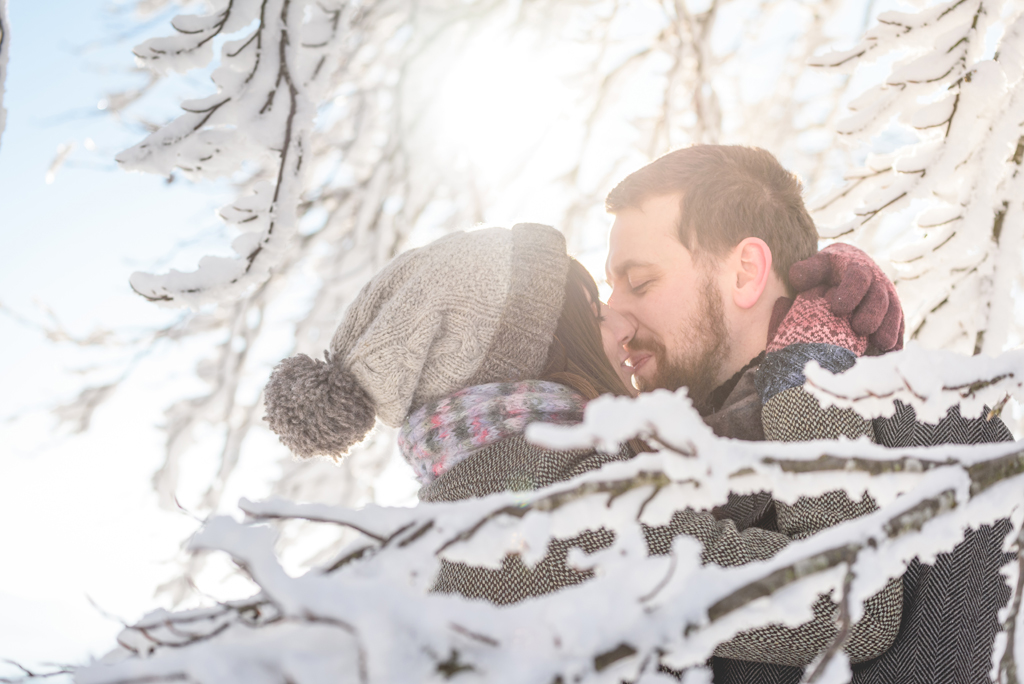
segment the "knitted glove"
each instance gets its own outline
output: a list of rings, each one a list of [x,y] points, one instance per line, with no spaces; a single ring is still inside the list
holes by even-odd
[[[904,317],[894,285],[867,254],[852,245],[835,242],[808,259],[795,263],[790,270],[790,284],[800,293],[812,294],[808,290],[814,290],[814,296],[823,296],[818,288],[825,287],[823,295],[832,313],[839,318],[848,319],[853,332],[868,337],[868,341],[880,352],[903,349]]]
[[[769,325],[767,352],[776,352],[794,344],[828,344],[848,349],[858,357],[864,355],[868,347],[868,337],[856,333],[852,328],[848,318],[841,318],[833,313],[826,297],[826,286],[822,285],[800,293],[795,300],[783,297],[776,300]]]

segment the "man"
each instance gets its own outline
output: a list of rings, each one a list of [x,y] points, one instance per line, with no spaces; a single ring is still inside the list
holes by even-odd
[[[817,231],[802,202],[800,182],[763,149],[702,145],[672,152],[627,177],[608,195],[606,207],[614,216],[606,270],[613,289],[608,305],[636,327],[635,337],[626,345],[639,389],[687,387],[696,407],[718,434],[743,439],[798,440],[864,436],[891,446],[969,441],[996,441],[1010,438],[1002,422],[966,421],[954,409],[938,427],[917,425],[912,410],[902,405],[894,418],[870,422],[849,410],[823,409],[802,389],[804,364],[812,358],[835,373],[848,369],[871,346],[878,352],[902,346],[902,319],[882,296],[847,320],[832,313],[851,312],[850,291],[826,293],[826,284],[801,295],[801,305],[789,310],[794,283],[802,290],[816,278],[813,255],[817,250]],[[987,681],[996,610],[1009,594],[998,569],[1007,560],[1000,547],[1007,529],[984,528],[971,534],[954,552],[939,558],[934,570],[915,562],[906,575],[899,632],[881,657],[877,649],[854,668],[856,682]],[[763,495],[735,498],[714,513],[721,519],[733,519],[739,529],[752,526],[785,533],[783,521],[807,515],[830,519],[823,527],[870,510],[872,501],[856,511],[845,496],[834,493],[788,506]],[[714,658],[715,681],[798,682],[803,669],[771,652],[755,662]],[[949,589],[977,594],[987,613],[958,613],[945,594]],[[863,259],[852,247],[834,245],[826,258],[838,264]],[[882,287],[881,281],[863,281],[858,296]],[[770,639],[773,628],[755,630]]]
[[[837,365],[831,358],[837,354],[845,361],[865,351],[868,342],[851,327],[859,323],[856,313],[849,322],[812,306],[813,320],[790,326],[783,316],[790,295],[789,268],[817,253],[817,231],[802,202],[800,183],[767,152],[751,148],[707,145],[675,151],[625,178],[608,196],[607,208],[616,218],[611,232],[607,268],[613,290],[608,305],[636,325],[636,334],[628,346],[635,381],[640,389],[685,387],[703,414],[715,413],[724,397],[711,394],[768,348],[770,330],[774,338],[782,322],[786,341],[820,344],[847,350],[847,354],[823,346],[804,350],[820,357],[826,367]],[[896,308],[875,307],[869,316],[873,337],[887,350],[897,346]],[[822,293],[812,290],[803,297],[816,298]]]

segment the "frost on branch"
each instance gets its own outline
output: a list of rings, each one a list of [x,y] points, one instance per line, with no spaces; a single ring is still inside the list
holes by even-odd
[[[835,227],[821,231],[829,237],[847,236],[875,254],[888,255],[908,318],[908,335],[931,348],[996,354],[1021,341],[1021,323],[1015,314],[1014,298],[1020,292],[1024,243],[1024,174],[1020,173],[1024,152],[1024,14],[1021,4],[999,0],[954,0],[929,6],[915,13],[883,12],[855,49],[816,58],[817,65],[847,71],[888,58],[896,58],[884,81],[870,87],[849,103],[850,114],[837,125],[840,133],[866,143],[876,138],[887,142],[888,148],[868,156],[865,166],[847,173],[845,185],[816,203],[818,221]],[[911,211],[915,221],[884,220]],[[990,57],[986,52],[986,41],[996,37],[996,50]]]
[[[256,185],[252,193],[223,210],[221,216],[244,231],[232,243],[236,258],[204,257],[193,273],[172,272],[161,277],[138,273],[132,277],[132,288],[150,300],[197,307],[206,302],[235,299],[265,281],[281,261],[297,226],[297,208],[308,163],[309,129],[332,69],[324,65],[338,36],[332,35],[316,47],[304,42],[308,27],[321,18],[303,3],[286,0],[222,0],[211,15],[181,15],[171,22],[180,35],[148,41],[136,49],[138,59],[157,71],[185,71],[210,62],[214,37],[237,32],[256,22],[254,30],[244,38],[223,44],[220,66],[211,74],[217,93],[181,104],[186,112],[116,158],[124,168],[166,175],[179,168],[191,178],[210,178],[227,175],[240,169],[243,163],[270,154],[277,171],[272,181]]]
[[[237,299],[278,270],[294,236],[310,168],[323,157],[312,138],[315,113],[325,130],[340,116],[360,129],[359,118],[372,114],[359,101],[377,89],[395,97],[405,135],[421,138],[414,119],[422,116],[422,127],[436,129],[441,121],[429,115],[431,83],[444,81],[443,64],[458,63],[458,50],[501,21],[500,3],[441,3],[418,9],[415,3],[381,1],[362,4],[305,0],[216,0],[207,14],[177,16],[171,23],[178,34],[149,40],[134,49],[138,62],[160,76],[205,67],[214,59],[214,46],[226,37],[242,36],[223,43],[217,68],[211,74],[216,93],[181,105],[186,112],[117,158],[125,168],[168,176],[177,168],[192,179],[231,176],[247,162],[274,169],[264,192],[239,200],[249,206],[243,218],[230,207],[223,217],[242,231],[232,244],[235,257],[205,256],[194,273],[134,274],[132,288],[151,301],[190,306]],[[554,14],[572,40],[582,45],[574,117],[584,129],[583,146],[555,164],[571,182],[563,227],[569,232],[580,219],[597,208],[608,183],[629,168],[619,157],[637,147],[632,141],[594,164],[600,179],[582,179],[593,173],[579,164],[602,125],[636,124],[651,154],[689,142],[717,142],[725,129],[744,130],[750,117],[752,140],[766,146],[779,137],[779,119],[792,123],[790,92],[798,88],[805,57],[826,42],[823,30],[826,12],[809,12],[798,17],[807,31],[785,48],[789,62],[770,101],[752,112],[723,112],[712,81],[733,97],[740,97],[743,55],[711,47],[720,2],[692,11],[682,4],[647,19],[649,44],[638,50],[634,40],[617,40],[620,9],[606,2],[579,2]],[[608,111],[614,91],[627,87],[620,81],[637,72],[666,90],[654,113]],[[548,12],[539,7],[521,12],[511,27],[550,30]],[[766,49],[756,29],[757,19],[775,18],[776,8],[766,7],[763,15],[733,30],[739,35],[751,32],[757,51]],[[634,56],[609,58],[608,45],[614,41]],[[413,139],[384,146],[383,155],[396,155],[402,145],[417,146]],[[670,60],[671,83],[661,84],[665,60]],[[835,86],[823,89],[826,100],[835,99]],[[802,123],[799,129],[820,129],[820,122]],[[484,218],[477,196],[476,219]],[[445,49],[452,54],[431,65]],[[341,146],[342,161],[351,153]],[[814,176],[814,162],[805,169]]]
[[[1016,443],[890,450],[866,442],[752,443],[716,438],[703,424],[684,395],[658,391],[639,400],[605,397],[592,402],[580,427],[536,426],[531,437],[551,446],[589,446],[637,433],[661,449],[538,491],[502,493],[483,498],[397,509],[370,505],[360,510],[276,500],[242,503],[248,522],[215,517],[193,540],[194,550],[227,552],[261,589],[250,599],[179,613],[155,612],[121,634],[118,648],[99,663],[77,671],[78,684],[104,684],[181,679],[222,684],[264,681],[441,682],[455,676],[465,682],[657,682],[659,663],[704,678],[703,664],[717,645],[746,630],[773,623],[796,625],[810,618],[810,604],[823,592],[841,605],[839,621],[858,621],[864,602],[917,556],[926,562],[960,542],[964,528],[1011,517],[1013,528],[1006,545],[1019,549],[1024,493],[1024,454]],[[708,507],[725,502],[729,492],[769,491],[788,502],[838,488],[872,494],[880,509],[790,544],[770,560],[729,568],[700,563],[700,544],[679,536],[668,556],[649,556],[641,523],[664,524],[679,506]],[[519,553],[528,565],[540,560],[549,541],[601,526],[615,533],[612,545],[595,553],[570,555],[570,563],[596,570],[588,582],[505,607],[429,592],[441,558],[494,567],[508,553]],[[319,568],[295,577],[285,573],[274,553],[275,533],[261,521],[300,518],[356,529],[360,539]],[[1014,594],[1001,616],[1006,629],[999,637],[995,667],[1004,683],[1021,650],[1019,570],[1009,568]],[[849,680],[849,668],[838,642],[809,671],[808,680],[837,684]]]
[[[890,416],[894,413],[896,400],[913,407],[919,420],[929,423],[936,423],[945,417],[948,409],[958,405],[963,417],[974,418],[986,411],[988,416],[997,415],[1010,397],[1024,402],[1024,350],[1014,350],[993,358],[986,355],[967,357],[953,352],[925,349],[911,341],[903,351],[860,359],[854,367],[841,374],[831,374],[812,360],[805,369],[806,379],[805,389],[818,398],[820,404],[851,408],[867,418]]]

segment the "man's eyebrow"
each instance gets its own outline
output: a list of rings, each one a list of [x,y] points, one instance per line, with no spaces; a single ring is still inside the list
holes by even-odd
[[[631,269],[638,268],[649,267],[654,265],[653,262],[645,261],[634,259],[629,259],[617,265],[615,269],[609,268],[611,267],[606,268],[606,274],[611,280],[611,276],[623,274]]]

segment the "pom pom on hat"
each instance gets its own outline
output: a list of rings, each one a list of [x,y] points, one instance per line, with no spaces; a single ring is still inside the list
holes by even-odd
[[[274,369],[265,390],[266,418],[270,427],[293,453],[302,457],[327,455],[337,458],[345,454],[351,446],[361,441],[375,424],[375,411],[372,401],[356,379],[325,351],[326,362],[301,354],[283,360]]]

